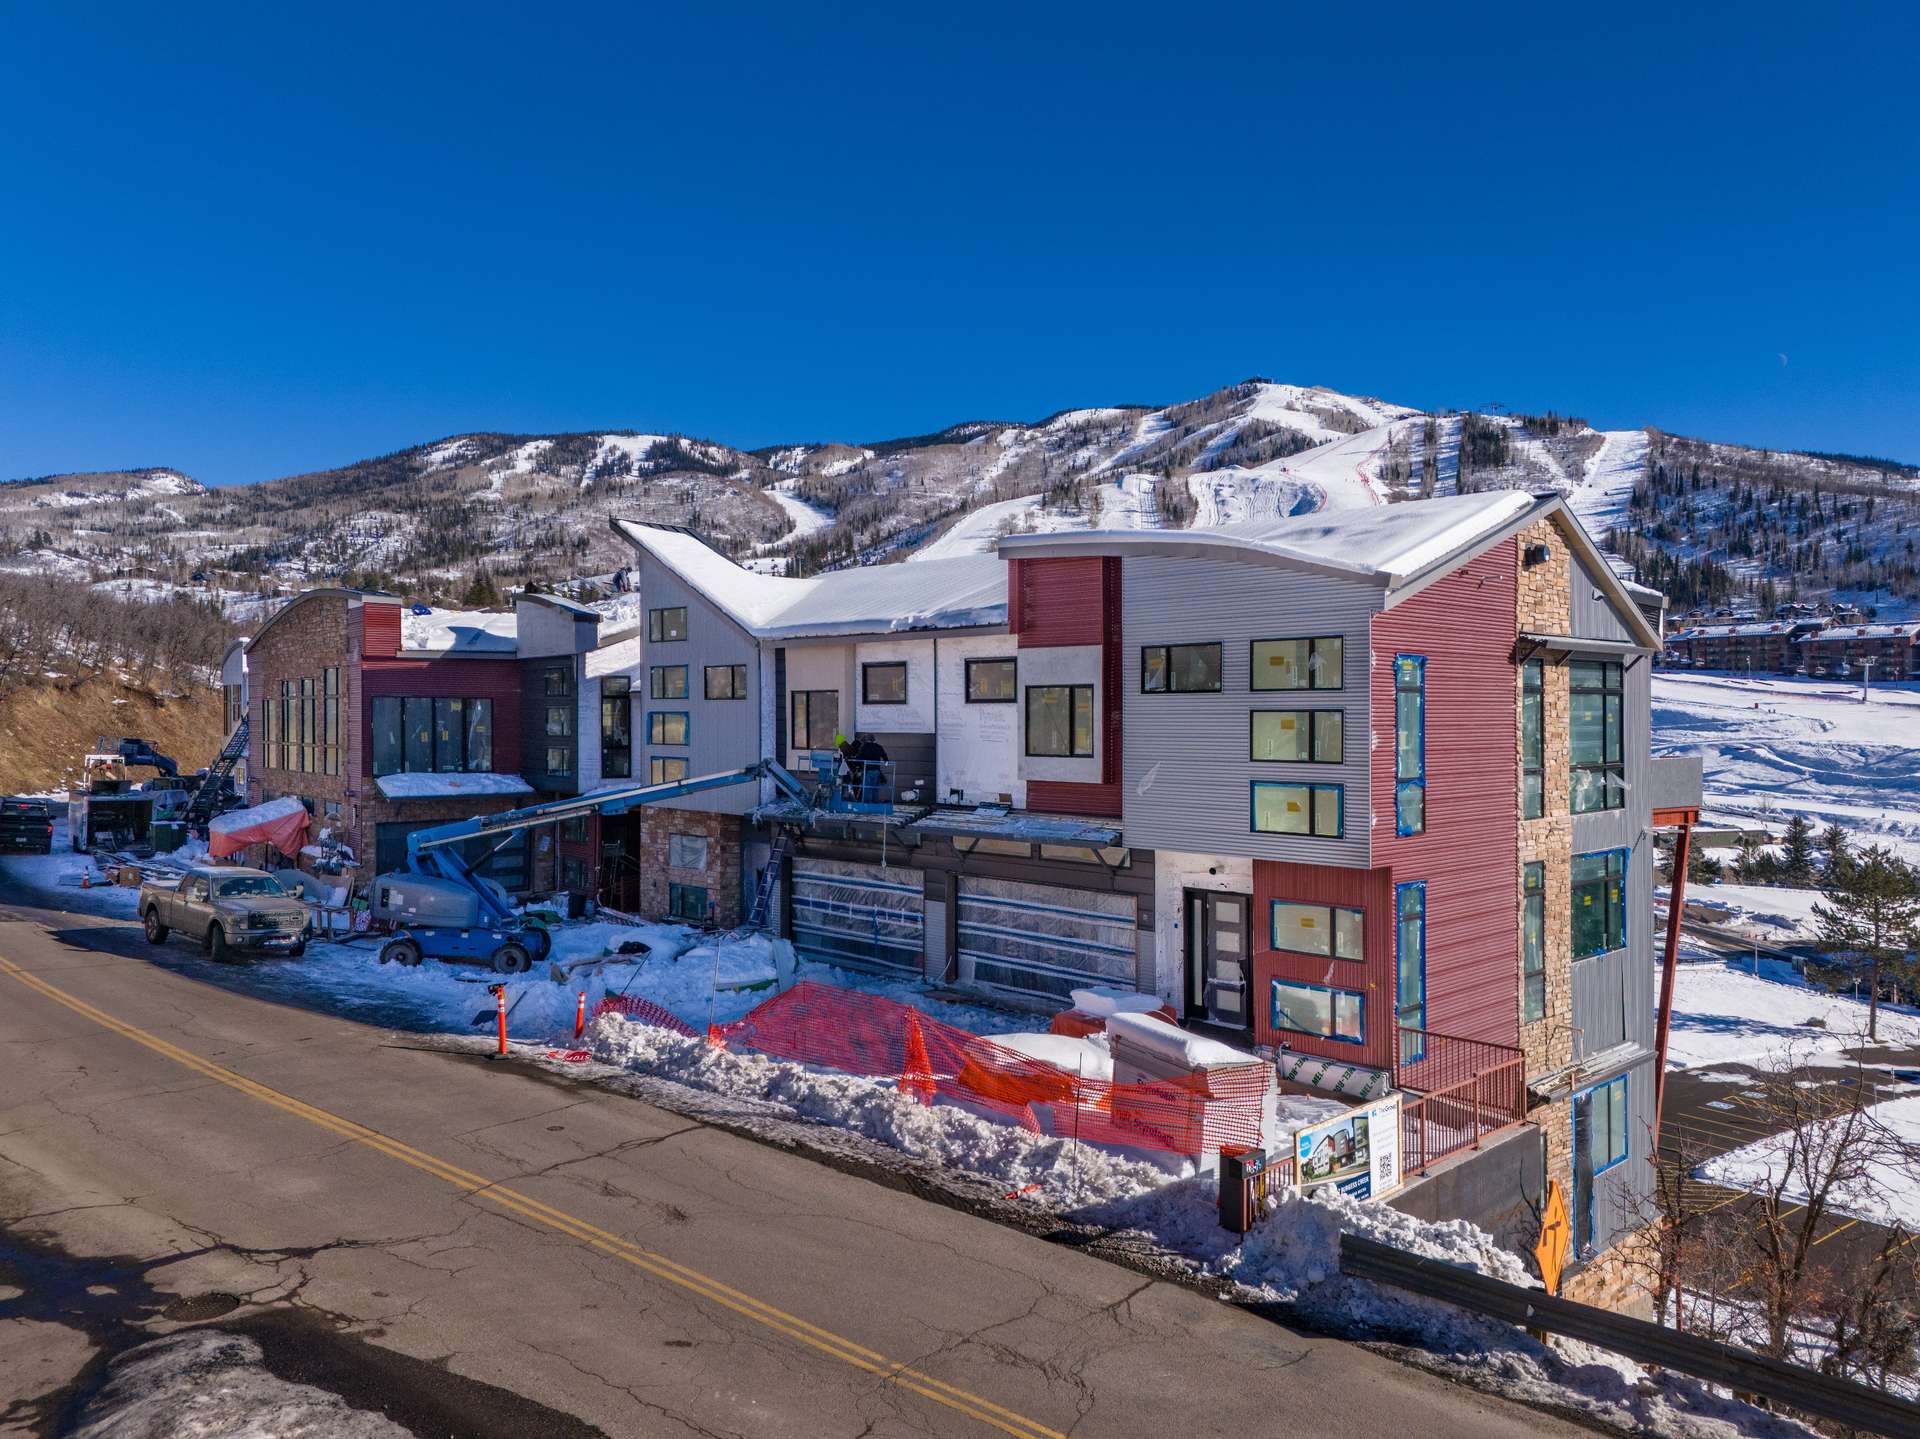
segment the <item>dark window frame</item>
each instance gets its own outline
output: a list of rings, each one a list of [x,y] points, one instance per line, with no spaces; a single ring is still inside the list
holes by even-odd
[[[1521,969],[1521,1023],[1533,1023],[1544,1019],[1546,1012],[1546,958],[1545,925],[1546,921],[1545,864],[1539,860],[1522,864]]]
[[[689,698],[689,666],[683,663],[676,665],[658,665],[649,667],[649,700],[684,700]],[[678,673],[679,679],[678,693],[669,693],[668,676]]]
[[[708,665],[703,667],[703,697],[710,701],[728,701],[743,700],[747,698],[746,664],[728,664],[724,665]],[[730,689],[732,693],[715,693],[714,678],[716,674],[727,676],[723,689]]]
[[[1249,711],[1248,756],[1250,763],[1269,764],[1324,764],[1335,765],[1344,763],[1344,709],[1269,709],[1257,708]],[[1255,739],[1258,717],[1264,715],[1286,716],[1291,715],[1305,719],[1308,744],[1308,759],[1287,759],[1258,755]],[[1340,753],[1327,757],[1321,756],[1317,718],[1324,715],[1333,715],[1340,719]]]
[[[1033,758],[1086,759],[1095,758],[1095,732],[1098,726],[1097,703],[1094,684],[1029,685],[1025,691],[1023,710],[1023,747],[1026,757]],[[1067,749],[1063,751],[1036,751],[1033,747],[1033,706],[1035,696],[1052,691],[1067,691]],[[1088,695],[1088,720],[1085,750],[1081,749],[1076,716],[1078,712],[1077,694],[1083,691]]]
[[[839,732],[839,690],[794,690],[789,693],[789,750],[814,752],[834,749],[834,738]],[[832,731],[823,743],[810,742],[815,734],[814,696],[829,695],[834,697]],[[804,738],[799,721],[800,711],[804,707],[807,714]]]
[[[1531,659],[1521,665],[1521,716],[1519,733],[1521,748],[1521,795],[1522,819],[1542,818],[1544,814],[1545,744],[1544,686],[1545,665],[1541,659]],[[1531,744],[1528,737],[1528,716],[1534,720]]]
[[[1139,685],[1141,694],[1216,694],[1222,692],[1224,677],[1224,643],[1220,641],[1144,644],[1140,649]],[[1209,650],[1213,651],[1214,682],[1209,686],[1179,686],[1175,684],[1174,651],[1179,650]],[[1160,687],[1148,687],[1148,655],[1155,652],[1161,655],[1161,672],[1165,682]]]
[[[1286,635],[1259,637],[1248,642],[1249,690],[1255,693],[1291,693],[1344,690],[1345,634],[1321,634],[1317,635]],[[1304,642],[1308,646],[1306,665],[1308,683],[1300,685],[1267,685],[1259,683],[1259,670],[1254,659],[1258,646],[1268,644]],[[1341,662],[1338,668],[1338,682],[1331,685],[1315,683],[1314,661],[1322,643],[1335,640],[1341,647]]]
[[[669,881],[669,917],[677,919],[702,923],[712,916],[711,889],[705,885],[684,884],[676,881]],[[683,903],[698,895],[698,905]]]
[[[1344,783],[1326,783],[1303,780],[1256,780],[1249,781],[1249,833],[1289,839],[1343,839],[1345,814],[1344,797]],[[1264,829],[1257,826],[1259,791],[1264,788],[1283,789],[1302,789],[1308,791],[1309,826],[1305,832]],[[1335,796],[1336,830],[1332,834],[1324,833],[1315,828],[1318,822],[1318,806],[1314,801],[1318,791],[1332,791]]]
[[[689,638],[688,607],[681,605],[652,608],[648,610],[648,643],[684,642]],[[678,633],[670,633],[667,616],[678,614]]]
[[[1020,700],[1017,657],[989,657],[968,658],[964,662],[964,702],[971,704],[1016,704]],[[997,666],[1004,665],[1009,667],[1010,692],[1003,696],[976,695],[973,678],[975,666]]]
[[[1274,898],[1269,903],[1268,941],[1270,949],[1277,953],[1360,963],[1365,963],[1365,910],[1360,907]],[[1278,941],[1276,929],[1279,910],[1284,906],[1293,909],[1310,909],[1323,912],[1327,918],[1328,949],[1324,952],[1282,946]],[[1335,942],[1338,931],[1337,916],[1342,913],[1358,917],[1361,929],[1360,953],[1356,955],[1336,953]]]
[[[871,706],[903,706],[909,703],[909,666],[906,660],[863,661],[861,668],[861,704]],[[873,697],[871,689],[874,671],[899,671],[900,691],[898,699],[877,699]]]
[[[631,778],[633,744],[631,679],[627,676],[606,676],[601,680],[600,699],[600,771],[602,779]]]
[[[1575,814],[1608,812],[1625,808],[1625,718],[1624,667],[1621,662],[1608,660],[1572,660],[1568,665],[1569,810]],[[1576,753],[1576,715],[1582,695],[1599,695],[1601,708],[1600,761],[1581,761]],[[1589,777],[1597,778],[1599,803],[1581,803],[1582,779]],[[1597,670],[1599,683],[1582,683],[1583,678]]]

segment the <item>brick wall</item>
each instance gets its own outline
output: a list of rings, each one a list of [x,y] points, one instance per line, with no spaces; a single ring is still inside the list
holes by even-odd
[[[1570,864],[1573,846],[1573,826],[1569,809],[1568,672],[1564,665],[1543,664],[1543,815],[1519,821],[1517,863],[1541,862],[1544,866],[1544,934],[1546,997],[1544,1017],[1519,1026],[1530,1080],[1564,1070],[1573,1060]],[[1541,519],[1514,539],[1522,560],[1530,546],[1546,545],[1551,555],[1547,563],[1519,569],[1516,599],[1518,630],[1561,635],[1570,629],[1573,564],[1566,542],[1552,521]],[[1532,1115],[1546,1137],[1546,1175],[1571,1193],[1572,1139],[1570,1107],[1562,1101],[1539,1106]],[[1524,670],[1515,669],[1516,722],[1524,702]],[[1524,754],[1515,752],[1516,800],[1519,804]],[[1521,959],[1515,956],[1515,983],[1523,984]]]
[[[1644,1229],[1623,1236],[1580,1270],[1563,1275],[1561,1290],[1563,1298],[1643,1319],[1653,1319],[1653,1302],[1649,1286],[1654,1257],[1648,1252],[1652,1241],[1652,1231]]]
[[[670,884],[698,885],[707,889],[714,925],[727,930],[741,923],[741,820],[739,816],[684,810],[658,805],[646,807],[641,827],[640,878],[640,912],[645,918],[662,919],[670,916]],[[671,837],[676,834],[701,836],[707,840],[707,866],[703,869],[675,868],[671,863]]]

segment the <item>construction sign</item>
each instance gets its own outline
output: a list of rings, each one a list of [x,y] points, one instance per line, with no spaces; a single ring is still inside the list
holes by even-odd
[[[1563,1192],[1555,1179],[1550,1184],[1542,1218],[1540,1233],[1533,1251],[1547,1292],[1558,1295],[1562,1272],[1571,1249],[1571,1228],[1569,1215]]]

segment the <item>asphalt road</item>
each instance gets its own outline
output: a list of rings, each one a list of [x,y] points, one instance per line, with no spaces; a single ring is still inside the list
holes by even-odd
[[[1318,1436],[1542,1436],[1585,1431],[1452,1386],[1350,1344],[1297,1333],[1203,1296],[593,1086],[423,1046],[410,1038],[210,986],[146,961],[129,924],[14,906],[0,921],[0,1433],[57,1434],[109,1351],[196,1319],[254,1335],[276,1374],[332,1388],[427,1435],[847,1435],[1151,1436],[1309,1431]]]

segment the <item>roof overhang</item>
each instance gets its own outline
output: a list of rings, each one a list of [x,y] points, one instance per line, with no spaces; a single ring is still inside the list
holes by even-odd
[[[1516,656],[1521,661],[1545,654],[1560,656],[1575,654],[1588,654],[1619,658],[1640,656],[1651,651],[1654,647],[1633,642],[1522,631],[1517,637]]]

